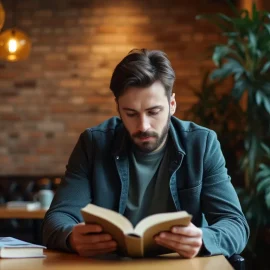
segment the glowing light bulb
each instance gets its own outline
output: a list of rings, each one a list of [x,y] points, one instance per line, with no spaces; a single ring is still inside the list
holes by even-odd
[[[15,53],[17,51],[18,47],[17,40],[15,39],[10,39],[8,43],[8,49],[10,53]]]
[[[0,58],[1,60],[12,61],[18,61],[27,59],[29,55],[31,47],[31,42],[28,36],[23,32],[21,30],[12,28],[0,33]]]

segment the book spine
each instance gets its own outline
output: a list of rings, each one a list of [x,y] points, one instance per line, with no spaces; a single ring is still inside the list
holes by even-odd
[[[142,257],[144,256],[143,247],[143,241],[141,237],[134,235],[126,235],[125,238],[127,253],[129,256],[134,257]]]

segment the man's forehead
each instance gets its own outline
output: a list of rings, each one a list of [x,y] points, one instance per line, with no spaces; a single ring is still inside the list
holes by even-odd
[[[167,97],[165,91],[164,87],[161,85],[152,85],[149,87],[140,88],[138,87],[131,87],[126,90],[119,98],[119,100],[124,100],[122,101],[129,100],[129,102],[131,102],[137,100],[143,100],[145,101],[146,99],[151,101],[152,100],[158,100],[163,99]]]

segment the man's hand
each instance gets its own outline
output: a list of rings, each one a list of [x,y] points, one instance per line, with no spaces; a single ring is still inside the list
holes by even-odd
[[[191,223],[186,227],[184,227],[176,226],[172,228],[171,232],[163,232],[156,236],[155,239],[156,243],[172,250],[176,252],[180,255],[186,258],[192,258],[196,256],[199,252],[201,248],[202,244],[202,230]]]
[[[79,223],[73,227],[72,233],[69,236],[68,240],[73,250],[77,252],[81,256],[94,256],[98,255],[112,252],[116,250],[117,244],[114,240],[113,242],[111,235],[106,233],[102,233],[102,227],[95,224],[91,224]]]

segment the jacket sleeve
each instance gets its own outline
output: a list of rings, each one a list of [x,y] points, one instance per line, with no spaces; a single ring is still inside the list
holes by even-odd
[[[238,197],[233,186],[232,186],[230,177],[228,176],[226,167],[225,166],[225,160],[220,147],[220,144],[217,139],[215,132],[210,131],[207,138],[205,154],[204,155],[204,172],[202,192],[201,196],[202,206],[202,210],[208,223],[207,227],[202,228],[203,234],[203,244],[202,255],[209,255],[222,254],[227,257],[241,253],[246,246],[249,235],[249,228],[245,217],[242,212]]]
[[[79,210],[91,201],[91,193],[89,176],[91,168],[91,161],[89,156],[91,144],[91,132],[85,131],[80,137],[69,159],[64,178],[58,188],[51,205],[45,216],[42,226],[42,232],[43,244],[52,249],[59,249],[67,251],[72,251],[67,244],[67,239],[72,230],[73,226],[83,221]]]

